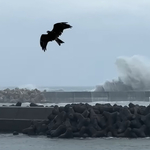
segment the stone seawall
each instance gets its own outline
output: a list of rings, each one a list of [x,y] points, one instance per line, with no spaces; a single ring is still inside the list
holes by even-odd
[[[23,129],[28,127],[29,126],[30,126],[33,121],[39,121],[47,119],[48,115],[51,113],[52,109],[51,107],[18,107],[15,106],[11,107],[0,107],[0,132],[14,132],[12,131],[22,132]]]
[[[104,101],[149,101],[150,93],[149,91],[137,91],[119,92],[90,92],[86,91],[80,92],[77,91],[73,92],[53,92],[41,91],[37,89],[32,90],[15,88],[16,89],[9,89],[1,90],[0,93],[0,103],[14,102],[16,103],[17,101],[24,102],[43,103],[66,103],[81,102],[85,102]]]

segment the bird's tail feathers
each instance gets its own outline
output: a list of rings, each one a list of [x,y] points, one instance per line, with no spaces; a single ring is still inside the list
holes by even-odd
[[[65,42],[63,41],[58,38],[55,39],[55,40],[59,46],[63,43]]]
[[[46,50],[46,45],[48,44],[43,43],[45,42],[40,41],[40,45],[41,45],[43,51],[45,52]]]

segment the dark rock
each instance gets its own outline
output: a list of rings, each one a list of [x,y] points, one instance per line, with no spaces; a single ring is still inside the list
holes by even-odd
[[[122,106],[117,106],[119,105],[115,104],[113,106],[113,112],[120,112],[120,111],[122,108]]]
[[[91,113],[86,109],[82,114],[86,119],[89,115]]]
[[[16,130],[15,132],[14,130],[13,135],[19,135],[19,134]]]
[[[78,104],[80,105],[76,104],[73,104],[72,106],[75,112],[78,113],[83,113],[85,111],[86,107],[84,105]]]
[[[130,127],[133,128],[139,128],[143,125],[141,124],[139,119],[133,119],[135,120],[131,120]]]
[[[103,115],[99,114],[97,114],[96,118],[97,116],[97,122],[100,127],[100,128],[104,129],[106,127],[107,123],[106,124],[106,119]]]
[[[80,130],[76,127],[78,127],[78,123],[74,120],[72,122],[72,119],[70,123],[71,125],[73,133],[74,132],[78,132]]]
[[[136,106],[132,103],[129,103],[129,108],[134,108]]]
[[[38,105],[34,103],[30,103],[30,107],[38,107]]]
[[[52,110],[52,114],[54,115],[58,115],[60,112],[59,113],[59,108],[56,104]]]
[[[60,106],[59,109],[60,114],[62,111],[65,111],[63,106]]]
[[[137,136],[131,128],[127,128],[125,132],[124,133],[124,137],[133,138],[137,138]]]
[[[148,127],[150,127],[150,113],[145,116],[141,116],[141,121]]]
[[[78,123],[77,128],[79,129],[83,126],[88,126],[90,122],[90,119],[88,118],[83,117],[83,115],[79,113],[74,113],[74,115]]]
[[[36,135],[36,131],[34,127],[35,126],[30,126],[30,127],[23,129],[22,133],[29,135]]]
[[[94,136],[92,137],[106,137],[106,131],[104,130],[100,130],[102,131],[98,131],[92,135]]]
[[[135,128],[133,128],[133,132],[139,137],[143,137],[142,138],[146,137],[146,133],[145,135],[146,130],[146,126],[144,125],[142,125],[139,129]]]
[[[102,130],[101,129],[98,123],[97,119],[97,115],[91,107],[90,112],[90,120],[93,127],[98,131]]]
[[[145,115],[149,114],[150,112],[150,105],[146,107],[145,108],[145,109],[143,113]]]
[[[132,138],[137,138],[138,137],[131,128],[128,127],[125,131],[125,132],[117,135],[117,137],[121,137]]]
[[[73,133],[71,128],[67,128],[65,133],[62,134],[58,137],[61,138],[73,138]]]
[[[107,124],[112,125],[116,122],[119,115],[119,113],[117,112],[110,113],[105,111],[103,113],[104,117],[105,116],[107,123]]]
[[[73,137],[82,137],[80,134],[80,132],[73,132]]]
[[[125,120],[131,120],[133,116],[133,114],[131,114],[131,113],[128,108],[129,107],[124,106],[126,107],[124,107],[120,110],[119,115],[122,121]]]
[[[130,125],[130,121],[129,120],[126,120],[122,121],[117,121],[115,125],[116,125],[117,131],[117,133],[123,133]]]
[[[64,110],[67,114],[68,113],[71,107],[71,106],[72,105],[68,104],[64,106]]]
[[[17,102],[16,105],[17,106],[21,106],[23,104],[21,102]]]
[[[54,118],[48,125],[48,130],[55,130],[57,128],[65,121],[66,117],[66,111],[65,113],[64,111],[60,113],[56,116]]]
[[[44,133],[45,135],[48,128],[46,124],[42,121],[40,122],[38,122],[34,123],[34,126],[36,134],[40,134],[41,135],[42,134],[43,135]]]
[[[48,121],[51,121],[57,116],[52,113],[50,113],[50,116],[49,114],[47,118],[50,120]]]
[[[73,120],[74,118],[74,109],[71,107],[69,107],[67,111],[67,114],[68,118]]]
[[[106,104],[99,106],[99,110],[101,114],[105,111],[106,112],[112,113],[113,111],[113,107],[109,104]]]
[[[145,110],[146,106],[139,106],[138,113],[138,114],[143,115],[144,115],[148,114],[146,110],[146,113]]]
[[[51,130],[50,134],[51,132],[51,137],[59,137],[60,135],[65,133],[66,131],[66,126],[63,124],[61,124],[57,129],[53,130]]]
[[[144,124],[146,125],[146,133],[149,137],[150,135],[150,113],[145,116],[143,116],[142,115],[141,120],[143,123]]]

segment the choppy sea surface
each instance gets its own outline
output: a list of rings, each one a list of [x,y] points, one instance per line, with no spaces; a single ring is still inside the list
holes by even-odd
[[[57,138],[51,139],[44,136],[38,136],[36,137],[32,136],[28,136],[20,134],[21,135],[14,136],[10,134],[1,134],[0,137],[0,150],[148,150],[150,147],[150,138],[129,139],[125,138],[90,138],[82,139],[84,138],[70,139],[59,139]]]
[[[139,138],[135,139],[121,138],[85,138],[87,139],[80,138],[70,139],[48,138],[44,136],[29,136],[21,134],[15,136],[11,134],[0,134],[0,150],[49,150],[98,150],[148,150],[150,147],[150,138]],[[111,103],[112,105],[116,103],[119,105],[127,105],[131,102],[129,101],[124,101],[110,102],[102,101],[98,103]],[[149,105],[149,102],[135,101],[133,103],[146,106]],[[67,104],[68,103],[60,103],[56,105],[63,106]],[[30,104],[28,103],[23,103],[23,106],[27,106]],[[49,106],[53,104],[47,103],[46,102],[45,106]],[[95,102],[92,102],[91,105],[95,105]],[[5,104],[10,106],[10,103]]]

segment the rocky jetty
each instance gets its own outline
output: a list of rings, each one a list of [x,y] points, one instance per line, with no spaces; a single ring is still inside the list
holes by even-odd
[[[47,91],[41,91],[37,89],[32,90],[26,89],[19,89],[21,88],[10,89],[8,88],[4,90],[0,90],[0,103],[15,103],[19,101],[22,102],[34,102],[32,103],[44,102],[46,101],[43,93]]]
[[[29,135],[45,135],[52,138],[55,137],[63,138],[84,137],[118,137],[135,138],[142,137],[142,138],[150,136],[150,106],[143,106],[135,105],[131,103],[127,106],[113,105],[109,104],[100,104],[98,103],[93,106],[86,104],[81,103],[79,104],[68,104],[64,107],[55,105],[52,109],[52,111],[47,118],[47,120],[39,121],[33,121],[30,127],[23,130],[23,133]]]

